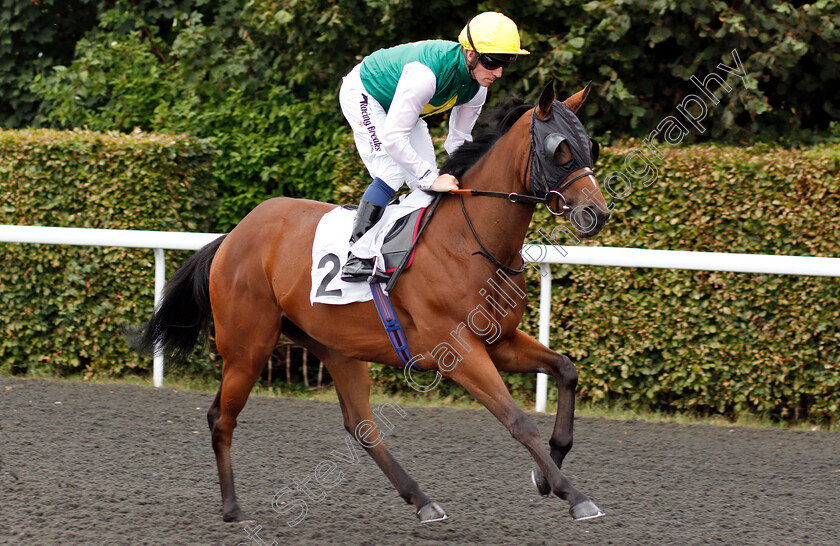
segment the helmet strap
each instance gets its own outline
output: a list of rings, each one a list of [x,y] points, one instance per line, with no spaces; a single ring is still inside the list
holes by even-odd
[[[470,29],[470,20],[467,24],[466,30],[469,43],[474,53],[472,60],[468,62],[468,67],[470,74],[477,65],[479,60],[479,53],[472,39]]]

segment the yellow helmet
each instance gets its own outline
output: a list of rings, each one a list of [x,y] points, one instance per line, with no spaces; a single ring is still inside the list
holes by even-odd
[[[520,38],[516,24],[503,14],[496,12],[484,12],[472,18],[463,29],[459,35],[459,42],[466,49],[475,50],[479,53],[484,54],[528,55],[529,51],[520,48]]]

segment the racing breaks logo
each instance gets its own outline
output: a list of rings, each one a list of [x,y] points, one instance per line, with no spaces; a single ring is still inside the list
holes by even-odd
[[[371,137],[371,152],[377,151],[377,152],[381,150],[381,143],[376,134],[376,127],[372,124],[368,110],[368,96],[363,94],[363,98],[360,104],[360,108],[362,120],[362,125],[366,127]]]

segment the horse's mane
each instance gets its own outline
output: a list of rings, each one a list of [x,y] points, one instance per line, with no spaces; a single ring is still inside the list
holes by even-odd
[[[514,94],[501,101],[498,107],[480,120],[486,127],[476,136],[472,142],[466,142],[461,146],[445,161],[440,170],[441,173],[447,173],[459,178],[481,158],[495,143],[501,136],[505,134],[522,115],[533,106],[524,103],[522,99]]]

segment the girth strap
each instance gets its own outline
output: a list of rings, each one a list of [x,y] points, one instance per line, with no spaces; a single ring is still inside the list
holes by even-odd
[[[410,365],[414,370],[421,371],[425,371],[415,364],[404,333],[388,296],[383,290],[381,282],[372,282],[370,285],[373,300],[381,320],[391,343],[404,366]]]

